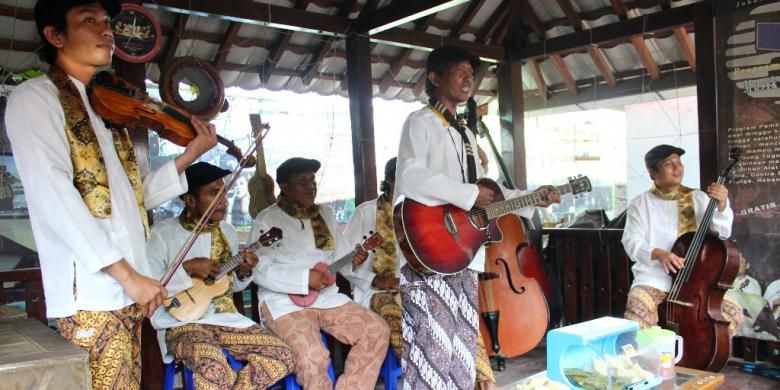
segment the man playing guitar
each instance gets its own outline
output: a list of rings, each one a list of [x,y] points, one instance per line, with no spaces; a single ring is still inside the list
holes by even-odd
[[[295,352],[297,362],[295,372],[298,383],[308,390],[331,390],[333,386],[327,372],[329,352],[320,340],[320,330],[326,332],[341,342],[352,346],[344,366],[345,370],[336,383],[336,389],[373,389],[388,347],[389,328],[381,317],[354,302],[347,296],[338,292],[338,288],[330,283],[330,275],[312,267],[321,262],[332,264],[356,248],[352,257],[352,266],[347,266],[338,271],[355,284],[359,283],[353,269],[366,261],[367,252],[353,243],[348,243],[342,235],[332,210],[327,206],[315,204],[317,189],[315,174],[320,167],[320,161],[297,157],[286,160],[276,170],[276,180],[281,191],[276,203],[262,210],[256,217],[249,237],[253,240],[273,226],[284,230],[284,238],[274,250],[261,250],[257,253],[263,258],[254,271],[254,282],[259,285],[258,298],[261,306],[260,314],[271,330],[281,337]],[[315,300],[305,307],[295,305],[289,294],[307,295],[311,289],[320,291]]]
[[[210,300],[206,314],[196,321],[184,322],[173,317],[165,305],[158,308],[150,320],[157,331],[164,362],[180,361],[193,371],[196,387],[217,388],[267,388],[293,371],[295,354],[282,340],[237,311],[232,299],[232,293],[242,291],[251,281],[252,269],[258,262],[257,256],[249,251],[243,251],[243,258],[237,270],[222,277],[230,279],[225,291],[216,292]],[[164,274],[197,223],[224,186],[224,177],[231,172],[204,162],[199,162],[187,168],[185,172],[189,186],[188,192],[181,196],[186,205],[180,216],[154,224],[147,250],[153,276],[159,278]],[[167,287],[172,296],[192,287],[195,278],[212,282],[209,278],[216,278],[220,271],[220,265],[230,260],[238,251],[238,239],[235,227],[223,221],[227,210],[227,200],[223,198],[188,253],[191,257],[176,270]],[[221,350],[224,346],[238,359],[248,363],[236,375]]]
[[[487,205],[494,201],[494,193],[489,189],[473,184],[484,175],[481,166],[475,163],[476,141],[472,133],[459,124],[455,118],[456,106],[466,101],[474,88],[474,71],[481,63],[477,57],[458,47],[442,46],[429,54],[426,64],[426,92],[431,99],[428,106],[409,115],[403,127],[398,153],[395,204],[407,197],[427,206],[450,204],[464,210]],[[437,274],[426,276],[417,273],[407,264],[401,268],[401,292],[403,307],[403,351],[404,389],[473,388],[475,381],[475,359],[478,335],[477,272],[484,270],[484,249],[479,249],[468,269],[459,273],[448,275]],[[540,204],[544,207],[561,199],[559,195],[544,187],[548,200]],[[505,198],[517,196],[523,192],[503,190]],[[529,208],[526,216],[530,217],[533,210]]]

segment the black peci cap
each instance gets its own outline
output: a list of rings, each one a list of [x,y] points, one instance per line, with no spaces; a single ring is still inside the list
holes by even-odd
[[[444,72],[448,65],[456,62],[469,61],[473,69],[476,70],[481,64],[481,60],[476,56],[464,49],[460,47],[452,45],[446,45],[437,48],[430,52],[426,61],[426,73],[435,72],[440,74]]]
[[[669,145],[663,144],[654,147],[646,153],[644,158],[646,167],[648,169],[654,169],[657,163],[665,159],[673,154],[677,154],[681,156],[685,153],[685,149]]]
[[[193,194],[201,187],[229,175],[231,171],[223,169],[205,162],[198,162],[186,168],[185,174],[188,184],[188,194]]]
[[[287,183],[288,181],[293,175],[305,172],[317,172],[321,166],[320,162],[314,159],[309,159],[298,157],[293,157],[283,162],[276,170],[276,182],[280,184],[283,183]]]
[[[397,157],[394,157],[387,161],[387,162],[384,169],[384,175],[387,177],[395,178],[396,167],[397,161]]]
[[[56,24],[55,20],[68,12],[71,8],[82,5],[93,3],[100,3],[105,9],[112,19],[122,10],[119,1],[113,0],[103,0],[99,1],[95,0],[38,0],[34,8],[34,16],[38,32],[43,38],[43,29],[47,26]]]

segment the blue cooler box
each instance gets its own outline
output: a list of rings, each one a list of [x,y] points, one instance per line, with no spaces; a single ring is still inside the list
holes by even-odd
[[[604,317],[597,319],[549,331],[547,335],[547,374],[550,379],[563,383],[574,389],[628,389],[635,390],[652,388],[661,384],[662,379],[654,369],[643,369],[648,366],[642,358],[642,354],[636,351],[636,334],[640,330],[636,321],[612,317]]]

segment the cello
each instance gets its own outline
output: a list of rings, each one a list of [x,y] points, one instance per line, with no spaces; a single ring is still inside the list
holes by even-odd
[[[708,232],[718,200],[711,199],[700,224],[696,232],[689,232],[679,237],[674,244],[672,252],[685,259],[683,267],[673,278],[672,286],[667,297],[659,306],[659,321],[663,327],[673,330],[683,338],[684,346],[684,353],[679,365],[691,368],[709,371],[720,371],[726,364],[731,354],[731,339],[728,332],[729,323],[723,315],[721,305],[726,290],[730,288],[738,273],[741,255],[737,245],[731,241],[721,239]],[[730,171],[738,161],[740,152],[737,147],[730,150],[730,160],[717,180],[717,184],[723,184],[727,181]]]
[[[480,332],[486,344],[489,356],[495,356],[499,372],[505,368],[505,358],[519,356],[533,349],[543,338],[549,324],[549,311],[542,284],[549,286],[541,267],[539,250],[528,238],[524,223],[521,218],[513,214],[508,214],[498,218],[497,224],[504,237],[502,241],[488,244],[486,250],[485,271],[479,275],[479,310],[483,321],[480,321]],[[467,124],[470,129],[487,138],[504,176],[508,188],[515,188],[506,167],[486,127],[477,114],[476,102],[471,97],[468,102],[468,113]]]

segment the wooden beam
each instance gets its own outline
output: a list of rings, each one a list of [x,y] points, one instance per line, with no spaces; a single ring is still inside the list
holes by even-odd
[[[568,20],[569,24],[576,30],[582,30],[582,21],[574,9],[572,5],[569,0],[556,0],[559,6]]]
[[[604,78],[607,82],[610,87],[614,87],[616,84],[616,80],[612,70],[609,66],[608,62],[603,53],[599,48],[593,45],[587,47],[588,52],[593,60],[599,71]]]
[[[457,39],[417,31],[401,29],[392,29],[372,36],[372,40],[378,43],[385,43],[392,42],[414,47],[426,48],[433,49],[443,45],[454,45],[459,46],[478,56],[502,61],[505,56],[503,47],[496,45],[489,45],[476,42],[465,41]]]
[[[305,86],[309,86],[315,73],[318,69],[319,64],[326,58],[326,54],[331,50],[335,41],[333,38],[321,41],[317,48],[312,53],[311,59],[307,65],[302,81]],[[338,12],[338,16],[343,17],[347,17],[351,14],[357,3],[357,0],[346,0],[341,4]]]
[[[263,66],[263,71],[261,75],[261,81],[263,84],[267,84],[271,76],[273,75],[282,56],[287,49],[292,37],[292,33],[288,33],[282,32],[282,36],[277,40],[270,52]],[[299,0],[295,5],[295,9],[304,10],[308,5],[310,1],[308,0]]]
[[[530,60],[533,72],[534,77],[537,84],[538,91],[540,96],[544,97],[545,100],[547,96],[547,88],[539,62],[536,60]]]
[[[482,41],[486,43],[489,38],[495,36],[496,32],[503,23],[505,23],[505,20],[509,12],[509,7],[510,5],[509,0],[504,0],[503,4],[500,4],[485,24],[484,24],[482,29],[478,35],[483,38]],[[490,42],[494,44],[496,42]]]
[[[174,58],[183,33],[185,30],[189,15],[185,14],[177,14],[173,24],[172,33],[168,38],[165,48],[159,56],[160,69],[161,71],[170,64]]]
[[[225,1],[203,0],[156,0],[143,2],[146,8],[157,8],[176,13],[211,17],[216,18],[295,31],[305,31],[311,33],[338,36],[344,36],[349,24],[348,18],[319,13],[308,12],[303,9],[286,7],[268,4],[261,4],[251,0],[235,0]]]
[[[352,143],[355,184],[355,203],[360,204],[366,201],[377,197],[377,180],[372,99],[373,99],[372,77],[370,63],[370,43],[367,36],[355,34],[350,34],[347,38],[347,76],[349,80],[348,91],[352,132]]]
[[[687,30],[683,27],[676,27],[674,31],[675,36],[680,46],[681,51],[689,63],[691,68],[695,72],[696,70],[696,54],[695,49],[689,39]]]
[[[645,67],[645,68],[652,79],[655,80],[659,78],[659,73],[658,66],[655,60],[652,56],[649,50],[646,45],[644,38],[639,35],[635,35],[630,37],[630,39],[633,45]]]
[[[619,81],[615,88],[604,88],[603,79],[599,78],[595,86],[593,79],[583,80],[578,84],[579,94],[575,96],[569,93],[568,87],[563,84],[548,86],[546,100],[544,96],[539,96],[537,90],[526,91],[526,98],[523,106],[528,112],[546,108],[562,107],[586,103],[598,100],[603,100],[636,95],[647,91],[661,91],[696,85],[696,76],[688,67],[686,62],[676,64],[685,66],[682,70],[664,66],[667,70],[662,72],[662,76],[657,80],[641,77],[642,68],[616,74],[616,77]]]
[[[536,58],[541,58],[552,53],[558,53],[563,54],[580,49],[594,43],[604,46],[623,40],[625,36],[639,35],[653,32],[670,30],[678,26],[692,24],[695,8],[704,4],[710,5],[706,3],[696,3],[634,18],[619,22],[593,28],[586,31],[580,31],[549,39],[544,42],[535,42],[514,50],[514,58],[519,58],[525,60]]]
[[[553,54],[551,57],[552,61],[569,90],[573,95],[577,95],[577,84],[575,80],[571,74],[563,59],[561,55],[557,54]]]
[[[527,189],[527,170],[524,125],[524,102],[522,82],[522,63],[516,60],[502,63],[498,70],[498,95],[502,145],[502,156],[510,168],[516,188]],[[507,147],[511,145],[511,150]]]
[[[479,68],[475,70],[474,79],[473,77],[474,82],[472,90],[470,93],[470,96],[475,96],[479,90],[480,85],[487,75],[489,66],[486,64],[482,64]]]
[[[379,87],[380,93],[385,93],[387,90],[395,80],[395,76],[401,69],[410,56],[414,49],[407,49],[402,50],[384,74]],[[418,22],[415,30],[425,32],[430,23],[435,17],[433,16],[428,16],[423,20]]]
[[[452,29],[449,36],[458,39],[464,33],[466,29],[470,24],[473,19],[484,4],[486,0],[472,0],[470,4],[457,23]]]
[[[706,188],[718,174],[718,163],[719,158],[717,118],[718,106],[717,108],[716,73],[717,67],[715,53],[715,30],[713,10],[710,4],[698,7],[695,15],[694,26],[696,33],[696,56],[698,64],[696,75],[699,142],[700,180],[701,188]],[[726,137],[725,133],[720,135]]]
[[[619,16],[621,20],[623,20],[627,19],[628,8],[626,6],[622,0],[610,0],[612,7],[617,15]]]
[[[27,8],[18,7],[9,5],[0,4],[0,16],[4,16],[14,18],[21,20],[30,21],[34,21],[34,13],[33,9]]]
[[[241,27],[241,23],[231,21],[228,24],[225,35],[224,34],[224,39],[218,48],[214,61],[215,67],[219,68],[225,63],[228,54],[232,46],[235,41],[239,31]]]
[[[415,20],[461,4],[469,0],[394,0],[392,3],[368,15],[365,19],[361,18],[355,26],[355,31],[372,35],[376,34]]]
[[[616,81],[612,70],[610,67],[607,59],[602,52],[601,49],[596,46],[591,44],[586,47],[587,51],[595,65],[610,87],[615,87]],[[575,11],[569,0],[556,0],[569,20],[575,31],[579,31],[583,29],[582,21],[579,15]]]

